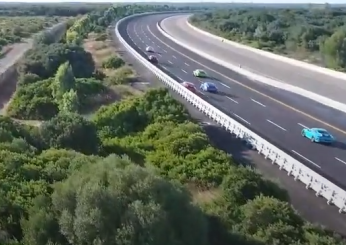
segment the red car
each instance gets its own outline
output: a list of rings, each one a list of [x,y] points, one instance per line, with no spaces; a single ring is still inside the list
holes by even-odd
[[[192,92],[196,93],[194,92],[196,92],[196,88],[193,83],[189,82],[183,82],[182,85],[186,88]]]
[[[149,61],[155,64],[159,63],[158,62],[158,59],[154,56],[152,55],[151,54],[148,58]]]

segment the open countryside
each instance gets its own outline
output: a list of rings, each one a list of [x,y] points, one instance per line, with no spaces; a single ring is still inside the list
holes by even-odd
[[[221,245],[227,244],[248,245],[309,245],[313,244],[330,245],[341,245],[346,243],[339,234],[308,222],[291,206],[288,192],[250,167],[246,167],[211,143],[203,127],[190,115],[184,104],[176,100],[166,88],[136,88],[145,79],[122,56],[122,49],[113,34],[115,21],[135,13],[209,9],[205,6],[158,4],[139,5],[81,4],[44,4],[0,5],[0,19],[9,30],[12,24],[21,28],[3,37],[3,51],[10,45],[32,41],[32,46],[17,63],[12,79],[0,80],[0,88],[4,85],[13,87],[15,91],[9,95],[0,90],[0,97],[8,98],[1,111],[0,122],[0,230],[0,244],[13,245],[101,245],[120,244],[137,245],[141,244]],[[59,23],[64,23],[64,28],[58,28],[57,33],[64,32],[57,41],[55,33],[45,29]],[[34,35],[27,35],[29,17],[34,27],[30,27]]]

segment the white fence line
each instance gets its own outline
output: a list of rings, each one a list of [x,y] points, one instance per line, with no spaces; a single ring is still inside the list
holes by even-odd
[[[300,61],[290,58],[282,56],[266,51],[258,49],[234,42],[219,36],[210,33],[200,29],[194,26],[187,20],[186,23],[189,27],[198,32],[202,34],[212,38],[220,41],[222,40],[226,43],[238,48],[250,51],[269,58],[290,64],[296,66],[300,68],[304,68],[312,71],[321,73],[325,75],[331,76],[335,78],[346,80],[346,74],[342,72],[340,72],[319,66]]]
[[[327,199],[327,204],[333,204],[339,208],[339,213],[346,211],[346,192],[340,188],[295,159],[268,142],[228,116],[193,93],[188,90],[178,82],[149,62],[146,57],[142,57],[139,53],[126,42],[119,31],[118,27],[126,21],[133,18],[150,14],[152,13],[143,13],[145,14],[140,14],[129,16],[118,21],[115,28],[116,34],[119,40],[133,56],[137,58],[141,63],[155,74],[160,80],[194,106],[227,130],[238,137],[250,143],[258,152],[258,154],[262,154],[266,159],[270,159],[273,165],[275,164],[279,166],[280,170],[286,170],[287,174],[294,177],[294,180],[304,183],[307,189],[315,190],[316,196],[321,196]]]

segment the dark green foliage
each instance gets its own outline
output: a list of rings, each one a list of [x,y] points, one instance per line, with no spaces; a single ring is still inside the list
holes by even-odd
[[[77,114],[61,114],[48,121],[43,123],[41,127],[40,133],[43,143],[47,145],[49,148],[53,148],[72,149],[80,152],[86,154],[92,154],[97,153],[98,149],[99,141],[97,134],[97,130],[94,124],[88,121],[81,116]]]
[[[346,69],[345,47],[344,40],[346,36],[345,28],[344,24],[346,20],[346,8],[317,8],[295,9],[273,9],[255,8],[253,9],[242,9],[222,10],[194,15],[191,19],[192,23],[207,30],[231,40],[247,44],[257,48],[273,52],[288,55],[300,59],[310,59],[311,61],[330,68],[341,70]]]
[[[71,28],[68,40],[77,45],[58,44],[46,45],[29,53],[21,68],[19,87],[9,109],[9,114],[18,118],[50,119],[38,126],[21,125],[9,118],[0,116],[0,245],[89,245],[127,244],[174,245],[178,244],[191,245],[266,245],[271,244],[296,245],[341,245],[346,243],[332,233],[304,222],[287,202],[289,198],[286,192],[250,169],[239,167],[229,155],[211,146],[202,128],[192,122],[184,106],[173,99],[167,89],[158,89],[100,108],[91,120],[76,114],[59,110],[74,92],[80,107],[92,106],[95,95],[102,95],[105,89],[87,53],[78,45],[78,40],[92,30],[105,27],[116,19],[133,13],[174,9],[166,5],[123,5],[104,11],[96,10]],[[214,198],[200,203],[195,196],[205,191],[218,193]],[[59,8],[55,11],[69,12]],[[74,7],[70,13],[78,12]],[[39,11],[33,7],[29,11]],[[48,5],[45,10],[49,9],[55,13]]]
[[[115,69],[119,68],[124,65],[125,65],[125,62],[120,58],[116,56],[112,56],[110,57],[102,63],[102,67],[108,69]]]
[[[50,45],[40,45],[33,49],[28,52],[25,59],[19,68],[19,72],[24,74],[29,73],[35,74],[44,79],[50,77],[54,76],[59,66],[67,61],[69,62],[72,67],[74,75],[78,78],[81,77],[87,78],[92,76],[95,68],[93,58],[92,60],[91,54],[86,52],[82,47],[73,45],[69,45],[60,43],[55,43]]]

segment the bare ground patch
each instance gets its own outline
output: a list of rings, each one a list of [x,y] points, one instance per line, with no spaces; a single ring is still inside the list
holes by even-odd
[[[91,110],[95,110],[102,105],[106,105],[134,95],[136,95],[143,93],[132,85],[137,82],[138,82],[138,78],[136,72],[131,66],[127,64],[117,69],[106,69],[102,68],[102,63],[108,59],[112,56],[116,55],[120,56],[116,47],[117,46],[114,40],[112,40],[108,37],[104,40],[98,40],[102,34],[91,33],[84,41],[83,47],[87,52],[91,53],[97,69],[106,75],[104,82],[108,89],[104,93],[95,97],[95,106],[92,108],[88,108]],[[123,78],[127,81],[115,81],[118,78]],[[116,84],[118,83],[124,83],[122,84]],[[114,81],[112,81],[113,77]]]

